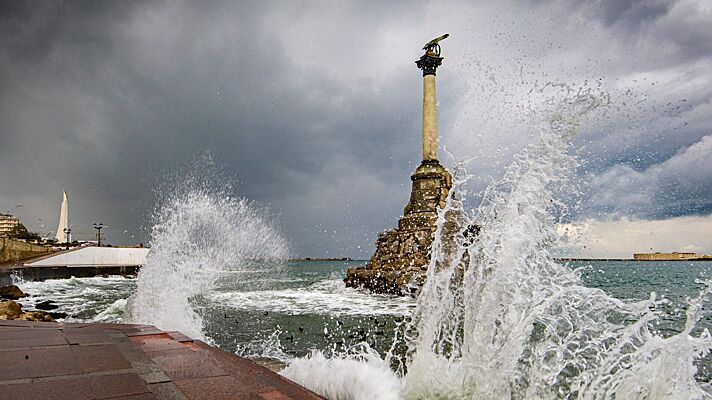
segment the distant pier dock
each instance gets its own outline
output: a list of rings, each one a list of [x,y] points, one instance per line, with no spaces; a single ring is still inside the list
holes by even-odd
[[[135,275],[144,263],[150,249],[145,248],[93,247],[83,247],[44,255],[22,261],[0,265],[0,286],[10,284],[12,274],[16,274],[27,280],[65,279],[72,277],[90,277],[102,275]]]

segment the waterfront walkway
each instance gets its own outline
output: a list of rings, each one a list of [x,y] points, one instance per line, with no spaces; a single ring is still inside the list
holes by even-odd
[[[151,399],[244,399],[267,400],[302,399],[316,400],[320,397],[266,368],[246,359],[225,352],[197,340],[193,340],[177,332],[164,332],[152,326],[90,323],[84,324],[17,321],[0,321],[0,397],[14,400],[57,399],[77,400],[106,399],[146,400]]]

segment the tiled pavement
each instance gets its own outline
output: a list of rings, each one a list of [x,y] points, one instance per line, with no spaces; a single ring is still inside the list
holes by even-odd
[[[253,362],[225,352],[176,332],[164,332],[154,327],[145,325],[96,324],[80,324],[16,321],[0,321],[0,398],[16,400],[35,399],[89,400],[94,399],[127,399],[137,400],[160,399],[252,399],[256,400],[317,399],[321,398],[266,368]]]

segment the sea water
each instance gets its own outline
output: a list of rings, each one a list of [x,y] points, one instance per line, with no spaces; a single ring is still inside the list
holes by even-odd
[[[204,335],[220,348],[262,361],[271,360],[287,365],[291,360],[308,355],[314,348],[326,353],[360,343],[360,331],[363,327],[367,343],[380,354],[386,354],[391,347],[395,326],[413,311],[416,302],[412,298],[372,295],[344,287],[342,280],[347,268],[362,265],[365,261],[296,261],[287,263],[282,274],[265,277],[260,289],[250,290],[239,284],[223,286],[193,306],[203,317]],[[683,330],[686,318],[687,299],[696,297],[705,285],[699,282],[712,278],[712,262],[602,261],[578,261],[566,263],[567,268],[579,270],[584,284],[592,288],[598,288],[619,299],[631,301],[645,301],[653,291],[669,301],[659,308],[661,315],[654,326],[661,336],[670,336]],[[32,296],[20,300],[27,309],[44,300],[55,300],[59,310],[70,315],[63,321],[74,322],[95,321],[121,323],[126,301],[136,290],[136,280],[117,276],[78,278],[32,282],[19,280],[20,287]],[[712,312],[706,311],[695,332],[712,328]],[[703,370],[698,379],[704,382],[712,377],[707,364],[702,364]]]

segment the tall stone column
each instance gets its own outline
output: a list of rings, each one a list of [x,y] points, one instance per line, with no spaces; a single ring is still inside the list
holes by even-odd
[[[436,95],[435,78],[435,73],[424,75],[423,80],[423,105],[422,128],[423,152],[423,160],[437,160],[438,140]]]
[[[423,147],[423,160],[437,160],[438,140],[437,115],[437,107],[435,79],[437,67],[441,65],[443,59],[440,55],[440,47],[438,42],[448,36],[444,35],[424,45],[426,46],[422,49],[427,50],[415,64],[423,71],[423,114],[422,125]]]
[[[345,280],[346,286],[357,287],[364,287],[374,292],[403,294],[409,291],[410,282],[420,282],[429,262],[431,246],[438,216],[438,209],[445,207],[448,195],[452,185],[452,176],[438,161],[438,137],[435,80],[436,68],[441,65],[443,59],[440,55],[440,47],[438,43],[449,35],[444,35],[427,43],[422,49],[426,51],[415,63],[423,72],[423,123],[422,127],[423,149],[423,160],[411,177],[412,185],[411,196],[397,227],[380,234],[376,242],[376,251],[366,266],[349,269]]]

